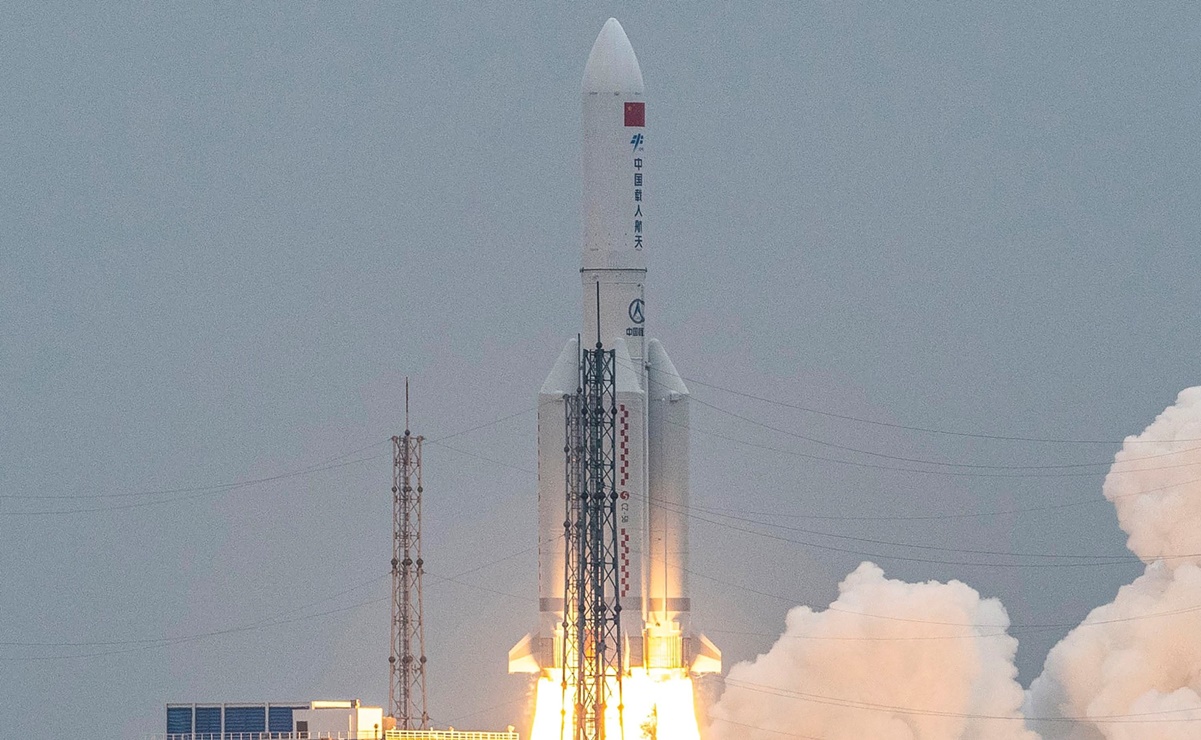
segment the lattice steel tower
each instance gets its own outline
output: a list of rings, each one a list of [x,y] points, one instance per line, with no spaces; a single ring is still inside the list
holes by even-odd
[[[392,607],[389,712],[395,718],[397,730],[423,730],[429,727],[426,693],[426,663],[422,614],[421,498],[423,490],[422,481],[421,452],[423,437],[411,435],[409,427],[409,386],[406,377],[405,390],[405,431],[402,437],[393,436],[393,502]]]
[[[567,402],[567,461],[566,580],[563,643],[563,690],[565,697],[574,686],[574,740],[606,740],[604,715],[611,699],[617,698],[619,727],[623,716],[622,679],[624,664],[619,581],[616,470],[616,427],[615,352],[603,348],[598,340],[595,350],[583,350],[579,367],[580,381],[576,395]]]
[[[579,683],[578,677],[582,632],[580,614],[583,570],[580,565],[582,554],[582,535],[585,525],[583,510],[584,489],[583,442],[584,424],[583,420],[582,357],[577,360],[577,390],[564,404],[566,433],[564,450],[566,457],[565,467],[566,517],[564,524],[565,551],[565,591],[561,653],[562,661],[560,740],[573,740],[577,735],[568,736],[569,727],[574,727],[572,708],[578,701],[575,690]]]

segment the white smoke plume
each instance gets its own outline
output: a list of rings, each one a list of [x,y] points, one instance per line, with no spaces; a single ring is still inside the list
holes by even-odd
[[[1166,408],[1140,435],[1127,438],[1123,447],[1115,456],[1115,463],[1105,481],[1103,490],[1105,497],[1115,504],[1120,526],[1128,535],[1128,548],[1148,564],[1160,558],[1172,569],[1186,563],[1201,564],[1201,414],[1201,386],[1181,391],[1174,406]]]
[[[1175,404],[1164,411],[1140,436],[1128,437],[1104,483],[1104,496],[1115,504],[1120,525],[1128,535],[1128,547],[1148,565],[1145,574],[1119,590],[1114,602],[1097,608],[1048,654],[1042,675],[1032,683],[1027,710],[1031,717],[1080,718],[1074,721],[1032,723],[1048,740],[1170,740],[1201,737],[1201,522],[1201,387],[1182,390]]]
[[[1006,633],[1009,618],[998,599],[982,599],[975,590],[958,581],[911,584],[886,578],[879,566],[864,562],[839,585],[839,598],[825,612],[797,606],[788,613],[786,631],[767,653],[731,668],[723,695],[711,711],[710,739],[717,740],[777,740],[791,736],[827,740],[949,740],[967,738],[982,740],[1030,740],[1038,736],[1025,729],[1019,710],[1024,697],[1013,661],[1018,641]]]

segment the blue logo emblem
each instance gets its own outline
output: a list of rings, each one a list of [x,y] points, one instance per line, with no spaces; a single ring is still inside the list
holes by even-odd
[[[642,324],[644,321],[644,301],[640,298],[636,298],[630,303],[628,311],[629,318],[636,324]]]
[[[644,137],[642,133],[637,133],[632,137],[631,142],[634,152],[638,151],[641,147],[644,141]]]

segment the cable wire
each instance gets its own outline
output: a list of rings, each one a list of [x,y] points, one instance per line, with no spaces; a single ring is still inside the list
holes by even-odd
[[[1155,440],[1133,440],[1129,438],[1117,440],[1054,438],[956,431],[944,429],[887,422],[833,412],[764,397],[707,382],[694,378],[676,374],[680,380],[745,398],[781,407],[805,412],[830,418],[886,428],[956,437],[1001,441],[1088,445],[1119,445],[1131,442],[1141,443],[1152,442]],[[1175,440],[1201,443],[1201,438]]]

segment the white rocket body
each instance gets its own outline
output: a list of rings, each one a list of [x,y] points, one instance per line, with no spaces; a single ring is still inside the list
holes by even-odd
[[[579,333],[588,349],[599,340],[616,354],[618,534],[621,616],[629,668],[700,673],[720,671],[720,653],[704,636],[690,634],[686,570],[689,443],[688,390],[658,340],[644,338],[645,228],[649,213],[647,194],[653,186],[647,165],[644,87],[638,61],[621,25],[610,18],[595,41],[587,62],[582,87],[583,248],[582,252],[583,322]],[[567,517],[565,484],[566,398],[577,391],[579,347],[574,337],[568,341],[539,393],[538,423],[539,565],[540,624],[538,632],[523,639],[510,652],[510,672],[551,672],[560,667],[565,586],[564,524]]]

